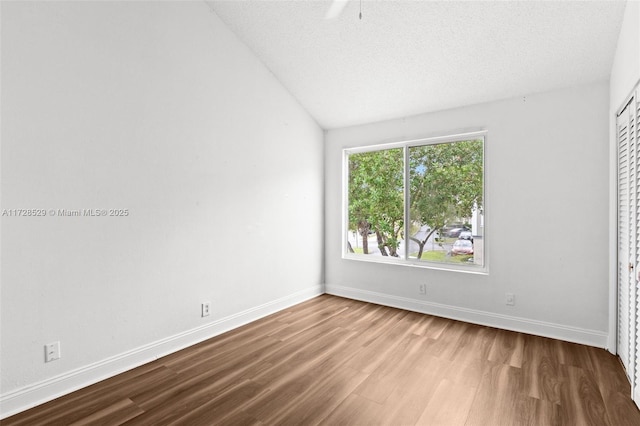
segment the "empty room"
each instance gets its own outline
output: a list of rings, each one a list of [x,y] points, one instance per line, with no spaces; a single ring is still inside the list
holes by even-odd
[[[640,425],[640,1],[213,0],[157,1],[4,1],[0,2],[0,243],[0,424],[5,425],[316,425]]]

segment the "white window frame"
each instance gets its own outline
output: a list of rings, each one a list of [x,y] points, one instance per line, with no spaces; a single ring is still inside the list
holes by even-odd
[[[487,144],[487,129],[477,131],[440,136],[370,145],[343,149],[342,170],[342,189],[343,193],[342,202],[342,259],[397,265],[458,272],[488,275],[489,254],[487,237],[487,164],[486,160]],[[398,258],[386,256],[368,256],[347,252],[349,203],[348,197],[349,191],[348,185],[349,181],[349,155],[353,154],[393,149],[402,148],[404,155],[404,229],[405,241],[409,231],[408,211],[410,203],[409,168],[405,166],[408,162],[409,151],[410,147],[465,141],[475,139],[483,139],[483,252],[484,260],[483,265],[472,264],[466,265],[461,265],[408,258],[408,243],[404,245],[404,258]]]

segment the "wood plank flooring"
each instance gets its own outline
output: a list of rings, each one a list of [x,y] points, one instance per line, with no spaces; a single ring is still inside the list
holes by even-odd
[[[4,420],[1,425],[261,425],[317,425],[580,425],[640,426],[640,413],[629,397],[630,388],[618,359],[604,350],[576,344],[480,326],[331,296],[324,295],[281,312]]]

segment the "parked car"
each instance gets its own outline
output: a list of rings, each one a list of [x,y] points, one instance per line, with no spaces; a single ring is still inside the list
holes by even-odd
[[[458,238],[461,232],[467,231],[471,231],[472,230],[465,226],[456,226],[452,227],[447,227],[443,228],[444,234],[445,237],[452,238]]]
[[[466,254],[473,254],[473,245],[471,241],[467,240],[460,239],[456,241],[455,242],[451,251],[452,256],[453,255]]]
[[[471,231],[465,231],[467,230],[460,232],[458,239],[469,240],[472,242],[473,242],[473,238],[472,233]]]

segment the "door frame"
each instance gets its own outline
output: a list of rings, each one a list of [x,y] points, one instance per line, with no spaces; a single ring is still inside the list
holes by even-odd
[[[609,252],[610,250],[609,273],[610,286],[609,291],[609,336],[607,348],[614,355],[618,355],[618,347],[617,343],[619,318],[618,305],[618,287],[619,279],[618,275],[619,259],[618,223],[619,219],[619,198],[618,181],[619,173],[618,169],[619,161],[618,117],[628,106],[633,99],[634,109],[633,114],[637,114],[637,106],[640,102],[640,80],[638,80],[617,110],[610,125],[610,129],[612,137],[610,145],[610,219],[609,223],[610,229]],[[640,409],[640,384],[638,380],[640,373],[636,355],[640,343],[635,336],[628,344],[634,343],[634,347],[630,347],[629,369],[631,386],[631,397]],[[638,265],[634,265],[634,285],[638,293],[639,274]],[[636,119],[636,132],[640,132],[638,128],[640,121]],[[640,158],[638,158],[637,172],[640,173]],[[637,330],[637,321],[634,325],[635,334]],[[633,303],[637,303],[637,297]]]

